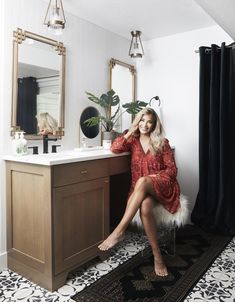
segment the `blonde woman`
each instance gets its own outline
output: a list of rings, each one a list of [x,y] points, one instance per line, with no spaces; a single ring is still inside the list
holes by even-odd
[[[157,276],[163,277],[169,275],[160,251],[157,239],[157,228],[153,210],[157,203],[161,203],[165,209],[171,213],[175,213],[178,209],[180,205],[180,189],[176,177],[177,173],[177,169],[172,151],[168,141],[164,136],[162,125],[158,116],[154,110],[150,108],[143,108],[137,115],[131,127],[125,134],[115,139],[111,147],[111,152],[118,153],[129,151],[131,154],[131,162],[132,182],[125,212],[119,224],[109,236],[99,245],[99,249],[103,251],[110,249],[123,238],[125,230],[139,209],[142,223],[152,249],[154,260],[154,269]]]
[[[39,134],[45,135],[50,134],[55,134],[55,133],[57,129],[57,121],[47,112],[41,112],[36,116],[38,124],[39,132]]]

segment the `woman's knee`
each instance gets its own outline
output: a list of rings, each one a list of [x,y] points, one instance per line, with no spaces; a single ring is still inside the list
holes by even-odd
[[[142,176],[144,177],[140,177],[137,181],[135,186],[135,190],[141,190],[146,191],[148,190],[150,185],[152,185],[152,183],[150,177],[146,176]]]

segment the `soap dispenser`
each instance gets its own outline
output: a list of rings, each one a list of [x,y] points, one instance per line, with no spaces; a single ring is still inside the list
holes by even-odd
[[[27,154],[27,141],[24,137],[24,132],[20,132],[20,139],[19,137],[20,145],[20,151],[21,155],[23,155]]]
[[[19,132],[15,132],[14,137],[14,139],[12,141],[12,146],[13,154],[15,155],[19,155],[20,153],[20,139],[19,141],[20,137]]]

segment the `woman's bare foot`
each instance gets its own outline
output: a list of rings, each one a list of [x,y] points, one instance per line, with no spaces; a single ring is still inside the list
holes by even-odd
[[[124,236],[124,234],[122,233],[117,232],[113,231],[98,247],[101,251],[106,251],[115,246],[119,241],[123,240]]]
[[[160,277],[164,277],[168,276],[168,271],[166,266],[165,265],[164,261],[161,259],[162,260],[156,259],[154,256],[154,268],[156,275]]]

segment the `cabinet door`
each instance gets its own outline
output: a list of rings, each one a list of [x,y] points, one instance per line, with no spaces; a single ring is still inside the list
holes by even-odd
[[[98,250],[97,246],[109,233],[109,178],[101,178],[98,179],[60,187],[54,189],[53,203],[54,211],[54,243],[55,275],[66,269],[75,267],[98,255]]]

